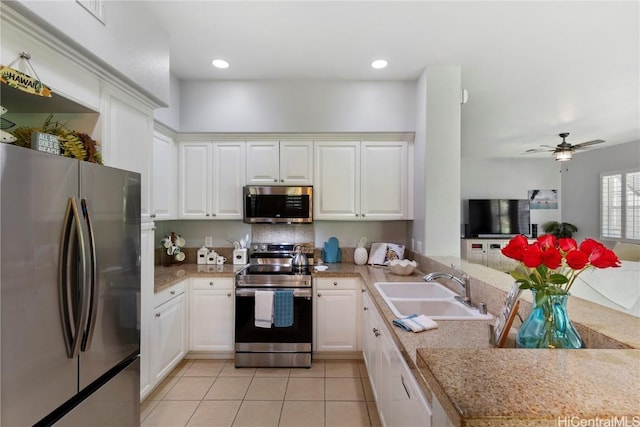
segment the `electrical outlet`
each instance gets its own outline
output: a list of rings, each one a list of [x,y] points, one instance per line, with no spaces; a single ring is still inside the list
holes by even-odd
[[[207,247],[212,247],[213,245],[213,237],[211,236],[205,236],[204,241],[204,245]]]
[[[417,241],[417,252],[420,254],[422,254],[422,243],[421,241]]]

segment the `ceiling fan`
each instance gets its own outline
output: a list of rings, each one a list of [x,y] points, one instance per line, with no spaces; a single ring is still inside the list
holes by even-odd
[[[573,153],[575,150],[579,150],[587,148],[592,145],[606,142],[599,139],[573,145],[566,142],[566,137],[568,137],[570,133],[566,132],[558,134],[562,138],[562,142],[554,147],[547,145],[540,145],[546,148],[535,148],[526,150],[525,154],[547,151],[552,152],[555,156],[556,161],[568,161],[572,159]]]

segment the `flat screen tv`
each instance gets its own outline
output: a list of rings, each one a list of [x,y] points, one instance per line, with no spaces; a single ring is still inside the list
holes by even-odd
[[[469,229],[470,237],[509,237],[520,234],[528,235],[530,231],[530,212],[528,199],[470,199],[468,204],[469,214]]]

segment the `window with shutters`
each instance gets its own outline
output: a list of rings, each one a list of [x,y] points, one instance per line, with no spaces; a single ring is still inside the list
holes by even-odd
[[[601,238],[605,239],[626,240],[640,240],[640,171],[635,170],[613,173],[605,173],[601,175]]]

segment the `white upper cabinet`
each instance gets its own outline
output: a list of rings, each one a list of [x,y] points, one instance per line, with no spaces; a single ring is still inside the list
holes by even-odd
[[[250,185],[312,185],[313,179],[313,142],[305,141],[248,141],[246,147],[247,164],[246,183]]]
[[[177,165],[178,159],[176,143],[170,137],[154,131],[153,146],[153,176],[151,206],[152,204],[151,218],[158,220],[164,220],[175,219],[177,216]]]
[[[360,143],[352,141],[342,142],[316,142],[314,157],[314,180],[316,184],[314,188],[314,219],[333,219],[350,220],[359,219],[360,209],[359,203],[360,197]]]
[[[102,154],[106,165],[141,173],[141,216],[143,222],[148,221],[152,212],[151,203],[152,173],[153,113],[152,108],[144,104],[140,100],[109,84],[105,83],[104,88],[101,120],[103,124]]]
[[[410,218],[409,199],[410,166],[408,162],[409,143],[401,141],[381,142],[372,142],[344,141],[342,142],[316,142],[314,157],[314,180],[315,184],[314,218],[325,220],[397,220]]]
[[[407,219],[408,193],[408,144],[404,142],[361,142],[361,159],[360,180],[361,184],[360,215],[362,219],[377,220]]]
[[[182,219],[242,219],[242,190],[245,173],[245,149],[244,142],[212,142],[208,141],[198,142],[180,142],[178,150],[179,154],[178,180],[179,190],[178,217]]]

